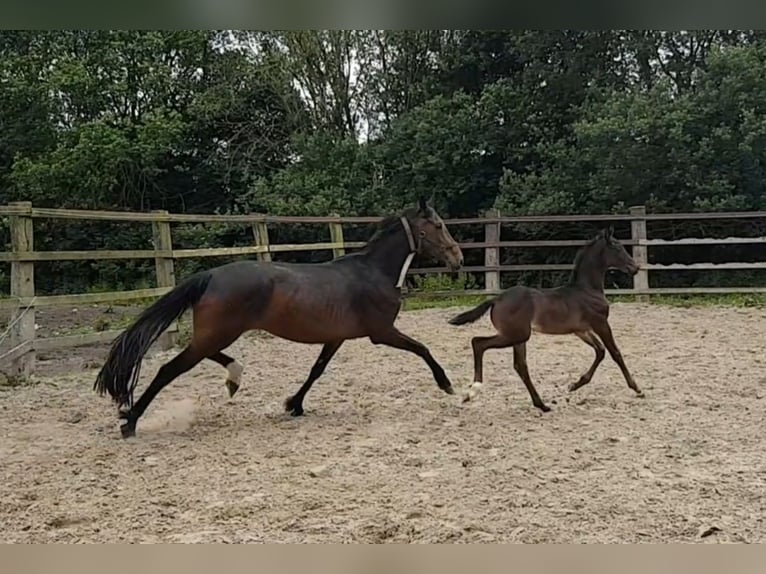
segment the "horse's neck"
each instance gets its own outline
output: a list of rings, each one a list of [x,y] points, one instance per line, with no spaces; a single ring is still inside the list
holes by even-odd
[[[604,292],[604,284],[606,269],[596,258],[595,254],[589,253],[585,253],[582,258],[576,271],[575,278],[575,284],[579,287]]]
[[[370,247],[366,255],[367,261],[380,270],[387,278],[391,279],[393,285],[400,286],[400,278],[403,282],[403,277],[412,259],[410,246],[403,227],[400,232],[394,232],[378,241]]]

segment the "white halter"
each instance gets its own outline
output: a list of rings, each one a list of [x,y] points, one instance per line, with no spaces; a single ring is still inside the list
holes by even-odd
[[[418,249],[415,243],[410,224],[406,217],[402,216],[400,219],[405,230],[408,241],[410,251],[402,266],[396,286],[397,288],[401,288],[410,265]]]

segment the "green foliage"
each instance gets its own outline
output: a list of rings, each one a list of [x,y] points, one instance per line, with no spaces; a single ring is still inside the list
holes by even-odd
[[[371,167],[367,154],[368,150],[353,140],[343,137],[336,137],[323,131],[313,135],[297,136],[295,145],[298,161],[271,177],[258,178],[249,192],[239,199],[245,210],[268,213],[299,215],[333,214],[376,213],[374,206],[366,206],[375,192],[370,190],[372,180]]]
[[[764,209],[766,149],[766,47],[759,31],[406,30],[202,31],[76,31],[0,32],[0,201],[32,200],[37,206],[234,213],[381,215],[397,210],[424,194],[447,216],[474,216],[493,206],[508,214],[623,213],[633,204],[664,211]],[[139,262],[56,263],[39,266],[40,292],[66,292],[152,284],[152,260]],[[103,223],[65,224],[53,221],[36,224],[36,244],[40,249],[151,248],[149,226],[118,227]],[[179,248],[251,244],[253,231],[243,226],[177,226],[172,233]],[[652,227],[652,237],[764,234],[760,226],[722,222]],[[586,238],[595,230],[588,226],[507,226],[503,233],[514,238]],[[760,274],[655,273],[659,284],[762,281]],[[503,262],[570,262],[573,254],[563,250],[522,253],[504,250]],[[295,227],[273,230],[275,241],[288,242],[326,240],[326,229]],[[760,257],[752,245],[708,250],[708,260]],[[659,261],[690,261],[698,251],[654,251]],[[215,262],[208,260],[179,262],[179,276]],[[506,280],[545,283],[550,276],[506,276]],[[482,229],[460,231],[463,239],[482,240]],[[327,254],[279,255],[317,261]]]

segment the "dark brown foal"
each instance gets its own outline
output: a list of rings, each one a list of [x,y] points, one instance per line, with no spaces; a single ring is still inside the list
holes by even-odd
[[[545,412],[551,410],[540,398],[529,375],[526,359],[526,344],[533,332],[554,335],[574,334],[595,350],[594,362],[578,381],[570,384],[569,391],[574,391],[589,383],[605,355],[605,348],[620,368],[629,387],[639,396],[644,396],[630,373],[616,344],[608,321],[609,305],[604,292],[604,278],[608,269],[617,269],[634,275],[638,270],[638,266],[622,245],[613,236],[612,227],[602,231],[577,254],[571,279],[568,285],[552,289],[537,289],[521,286],[515,286],[474,308],[451,319],[449,324],[462,325],[475,322],[491,309],[490,318],[497,332],[495,336],[475,337],[471,340],[474,362],[474,381],[464,394],[464,401],[472,400],[483,384],[483,355],[487,350],[513,347],[515,369],[527,388],[535,407]]]

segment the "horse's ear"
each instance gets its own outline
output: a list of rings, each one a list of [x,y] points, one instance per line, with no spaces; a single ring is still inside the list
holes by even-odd
[[[428,207],[427,202],[425,196],[420,196],[418,206],[420,212],[423,213],[427,213],[428,211]]]
[[[612,239],[614,235],[614,226],[610,224],[606,231],[606,236],[608,239]]]

